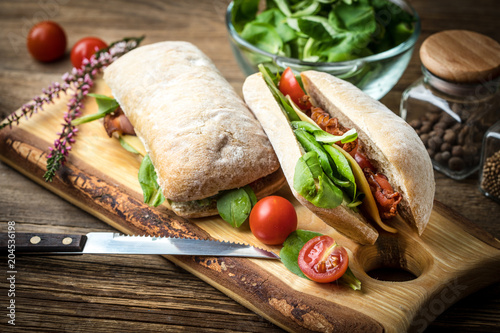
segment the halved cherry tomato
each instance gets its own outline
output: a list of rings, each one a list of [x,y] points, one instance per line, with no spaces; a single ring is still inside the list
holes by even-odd
[[[258,201],[250,213],[249,220],[250,228],[255,237],[265,244],[272,245],[278,245],[283,243],[292,232],[296,230],[297,226],[297,215],[294,207],[291,202],[284,198],[279,196],[268,196]]]
[[[333,238],[324,235],[315,237],[307,242],[299,252],[298,261],[299,269],[309,278],[314,281],[322,283],[326,283],[334,281],[341,277],[347,269],[349,261],[347,251],[341,246],[337,244]]]
[[[48,62],[56,60],[62,57],[65,53],[67,42],[65,33],[60,25],[52,21],[42,21],[32,27],[28,34],[27,41],[27,47],[30,54],[37,60],[43,62]]]
[[[300,99],[305,95],[305,93],[300,85],[291,69],[288,66],[282,74],[279,84],[279,89],[285,96],[289,95],[293,102],[303,110],[308,110],[311,106],[309,102],[305,103]]]
[[[99,50],[107,47],[108,46],[105,42],[98,38],[94,37],[87,37],[78,41],[73,47],[71,51],[71,56],[70,54],[72,64],[74,67],[79,68],[82,66],[82,62],[84,58],[88,59]]]

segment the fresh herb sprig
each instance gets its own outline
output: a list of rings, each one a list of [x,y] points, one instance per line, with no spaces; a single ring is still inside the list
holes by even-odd
[[[84,59],[81,68],[73,68],[71,72],[66,73],[62,76],[63,84],[56,82],[42,91],[44,95],[35,97],[32,101],[22,106],[20,114],[15,112],[8,116],[4,122],[0,125],[0,129],[7,126],[12,127],[13,124],[19,125],[19,121],[23,116],[27,119],[39,111],[43,110],[44,105],[52,103],[63,93],[72,92],[72,96],[67,105],[68,111],[64,113],[64,121],[62,129],[58,134],[59,138],[54,141],[53,147],[49,147],[50,152],[47,156],[47,168],[43,177],[47,181],[52,181],[57,171],[65,162],[75,140],[78,130],[72,122],[80,116],[84,100],[93,85],[95,77],[99,74],[108,66],[122,55],[137,47],[145,37],[138,37],[126,38],[112,43],[108,47],[97,52],[90,59]]]

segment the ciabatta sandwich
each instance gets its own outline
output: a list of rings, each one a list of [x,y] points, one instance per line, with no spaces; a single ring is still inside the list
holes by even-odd
[[[315,214],[342,233],[363,244],[374,244],[381,230],[397,232],[390,224],[391,219],[398,213],[421,234],[429,221],[434,199],[434,179],[432,163],[423,144],[414,130],[403,120],[378,101],[371,98],[352,84],[322,72],[308,71],[301,73],[305,98],[295,104],[291,98],[286,99],[270,72],[261,67],[261,72],[247,78],[243,87],[244,99],[262,125],[272,144],[294,196]],[[346,136],[354,137],[358,139],[349,141]],[[302,104],[303,111],[298,104]]]

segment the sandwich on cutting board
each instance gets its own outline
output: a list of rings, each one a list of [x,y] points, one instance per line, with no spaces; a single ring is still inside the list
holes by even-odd
[[[222,76],[208,57],[192,44],[185,42],[161,42],[137,48],[118,59],[105,70],[104,79],[121,108],[133,127],[133,131],[141,141],[156,173],[157,182],[164,197],[177,215],[187,217],[200,217],[218,214],[217,201],[221,194],[249,187],[258,198],[271,194],[280,188],[285,181],[276,156],[270,143],[259,122],[231,86]]]
[[[299,202],[341,233],[362,244],[374,244],[381,230],[393,233],[398,231],[389,224],[391,220],[397,213],[421,235],[431,215],[435,189],[433,169],[428,153],[415,131],[403,120],[382,104],[368,96],[352,84],[325,73],[307,70],[301,74],[304,89],[302,98],[294,103],[293,99],[280,91],[278,80],[262,65],[261,72],[248,77],[243,86],[244,99],[262,125],[272,144],[293,194]]]

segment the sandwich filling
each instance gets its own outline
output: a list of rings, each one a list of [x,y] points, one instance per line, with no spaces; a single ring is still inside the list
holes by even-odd
[[[402,199],[401,194],[395,191],[388,181],[386,176],[376,170],[363,153],[363,148],[358,140],[356,131],[342,126],[337,119],[332,117],[320,107],[313,105],[311,100],[303,91],[293,75],[293,83],[287,82],[288,87],[293,86],[295,91],[289,93],[281,87],[283,76],[277,75],[275,79],[266,67],[259,66],[263,77],[278,103],[289,120],[297,139],[305,153],[299,160],[295,169],[294,184],[296,191],[315,206],[323,208],[333,208],[342,203],[355,211],[360,204],[370,218],[386,231],[397,232],[394,228],[385,225],[381,219],[393,218],[397,213],[397,206]],[[303,186],[305,178],[312,178],[317,189],[316,196],[311,196]],[[325,191],[330,188],[329,180],[337,189]],[[289,69],[282,74],[287,75],[293,74]],[[338,200],[340,192],[343,196],[343,200]],[[349,140],[344,136],[350,133]],[[317,165],[321,167],[322,175]],[[296,93],[299,86],[300,93]],[[306,165],[310,172],[305,169]]]
[[[337,144],[345,151],[355,158],[356,162],[361,166],[364,174],[369,184],[371,192],[375,199],[382,219],[388,219],[397,216],[397,207],[402,199],[401,194],[393,189],[386,176],[378,171],[363,153],[359,149],[360,144],[358,138],[357,140],[342,144],[339,141]],[[304,112],[323,130],[333,135],[344,135],[349,129],[340,124],[337,118],[332,117],[322,109],[316,106],[312,106]],[[309,99],[306,94],[304,99]]]

